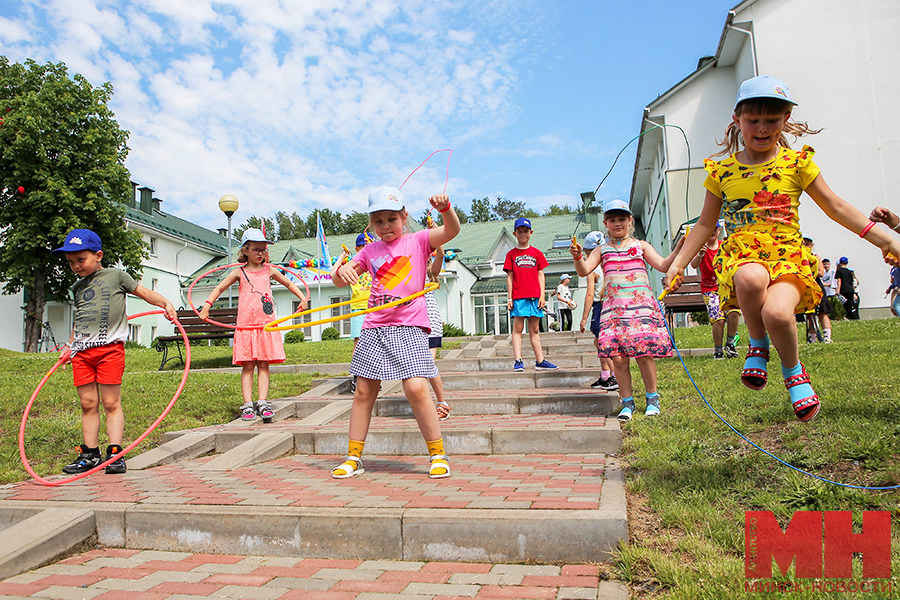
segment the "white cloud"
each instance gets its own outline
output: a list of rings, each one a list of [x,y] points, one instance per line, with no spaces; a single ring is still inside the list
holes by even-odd
[[[240,214],[270,214],[276,210],[305,212],[319,205],[348,210],[364,208],[367,188],[387,183],[399,183],[432,148],[464,146],[508,123],[518,109],[510,100],[518,83],[514,61],[525,44],[521,24],[510,22],[510,10],[495,6],[479,15],[479,30],[452,25],[461,7],[436,5],[425,0],[349,2],[337,0],[282,2],[275,0],[138,0],[128,3],[105,0],[47,0],[32,7],[48,25],[35,35],[46,40],[36,54],[23,33],[35,25],[34,15],[12,19],[0,18],[0,38],[13,45],[13,57],[29,51],[38,60],[62,60],[96,84],[110,80],[116,89],[112,104],[122,127],[130,131],[128,165],[135,180],[156,189],[167,210],[212,226],[222,221],[214,201],[228,190],[241,198]],[[421,202],[444,186],[444,158],[440,153],[408,183],[408,193]],[[453,178],[448,190],[472,197],[465,180]],[[534,149],[563,142],[549,134],[535,140]]]

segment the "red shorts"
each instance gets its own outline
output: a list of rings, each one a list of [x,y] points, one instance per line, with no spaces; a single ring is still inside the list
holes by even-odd
[[[73,379],[76,387],[96,382],[100,384],[111,385],[117,385],[122,383],[125,361],[124,344],[120,342],[112,344],[87,349],[80,351],[72,357]]]

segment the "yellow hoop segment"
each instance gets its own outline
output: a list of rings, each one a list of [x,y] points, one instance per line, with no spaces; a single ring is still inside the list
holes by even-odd
[[[425,285],[424,289],[402,298],[377,306],[345,314],[303,323],[279,326],[282,323],[288,320],[321,311],[350,304],[353,300],[348,300],[302,311],[297,312],[266,324],[263,329],[267,331],[281,331],[312,327],[316,325],[329,323],[394,307],[426,294],[439,288],[439,283],[430,282]]]

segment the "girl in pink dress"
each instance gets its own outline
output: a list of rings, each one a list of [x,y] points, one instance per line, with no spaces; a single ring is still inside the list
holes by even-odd
[[[258,414],[267,423],[272,421],[273,411],[267,400],[269,384],[269,364],[285,362],[285,354],[280,332],[267,332],[261,327],[276,318],[270,280],[275,279],[300,299],[301,310],[306,310],[306,300],[298,288],[278,270],[269,264],[268,245],[271,244],[258,229],[249,229],[243,234],[237,260],[245,265],[232,270],[216,287],[209,296],[200,312],[201,318],[208,319],[210,307],[223,291],[235,282],[239,283],[237,326],[234,337],[233,350],[233,364],[242,366],[241,381],[243,404],[240,409],[242,421],[253,421]],[[255,407],[252,398],[253,370],[258,369],[258,401]]]
[[[602,264],[605,286],[597,344],[599,357],[612,359],[623,407],[618,416],[619,421],[630,421],[635,407],[629,363],[631,358],[635,359],[639,367],[645,388],[646,416],[657,416],[660,412],[660,399],[657,389],[657,375],[655,358],[671,356],[671,345],[662,314],[650,285],[647,265],[662,272],[666,271],[683,243],[683,237],[669,256],[664,258],[646,241],[632,237],[634,222],[628,203],[623,200],[614,199],[607,202],[604,208],[604,223],[609,233],[607,242],[585,259],[580,246],[574,240],[570,248],[578,276],[585,276]]]

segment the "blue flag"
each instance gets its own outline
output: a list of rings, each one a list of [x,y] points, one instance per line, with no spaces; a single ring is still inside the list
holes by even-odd
[[[331,264],[331,260],[325,233],[321,221],[320,215],[317,211],[317,221],[316,238],[318,246],[318,251],[320,256],[325,262],[325,268],[328,268]]]

